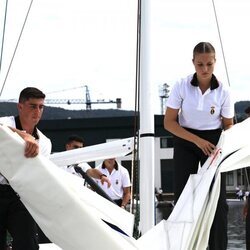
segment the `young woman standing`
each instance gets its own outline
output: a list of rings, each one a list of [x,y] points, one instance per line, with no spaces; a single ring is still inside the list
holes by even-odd
[[[175,201],[177,201],[190,175],[197,173],[199,164],[203,165],[209,155],[213,153],[220,136],[222,129],[227,129],[233,126],[234,106],[228,89],[217,79],[213,73],[216,60],[214,47],[209,42],[201,42],[195,46],[193,53],[193,62],[195,69],[195,73],[176,83],[171,91],[168,101],[164,121],[164,128],[174,135],[174,183]],[[212,227],[210,233],[209,246],[209,250],[227,250],[227,217],[228,207],[226,201],[226,193],[225,176],[222,174],[221,190],[216,212]]]

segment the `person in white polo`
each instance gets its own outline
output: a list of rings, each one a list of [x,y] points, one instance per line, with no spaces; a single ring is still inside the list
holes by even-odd
[[[213,73],[216,60],[214,47],[209,42],[200,42],[194,47],[193,54],[193,62],[196,72],[188,76],[175,84],[172,89],[167,103],[167,107],[164,119],[164,128],[174,135],[174,183],[175,202],[177,201],[190,175],[197,173],[199,164],[203,165],[209,155],[213,153],[222,131],[233,126],[234,108],[229,88],[225,86],[217,79]],[[223,175],[221,181],[221,190],[216,212],[212,227],[210,231],[209,246],[210,250],[227,250],[227,217],[228,207],[226,201],[226,193],[225,176]]]
[[[107,176],[111,183],[111,185],[108,189],[108,186],[104,183],[103,185],[99,180],[95,180],[98,184],[119,207],[125,208],[128,203],[130,200],[131,196],[131,192],[130,188],[131,184],[128,170],[124,167],[122,165],[118,164],[115,158],[110,158],[112,159],[108,159],[104,160],[102,164],[96,167],[98,169],[105,175]]]
[[[40,90],[34,87],[26,87],[20,93],[17,106],[18,112],[17,116],[0,117],[0,125],[3,124],[10,127],[13,132],[15,132],[24,139],[25,145],[24,156],[28,158],[37,156],[38,153],[46,157],[50,156],[52,145],[50,139],[45,136],[38,128],[37,126],[42,116],[44,110],[45,94]],[[0,250],[6,249],[6,233],[9,232],[12,238],[12,246],[13,250],[35,250],[39,249],[38,241],[36,233],[37,233],[37,228],[36,223],[22,202],[19,195],[14,191],[5,177],[0,172]]]

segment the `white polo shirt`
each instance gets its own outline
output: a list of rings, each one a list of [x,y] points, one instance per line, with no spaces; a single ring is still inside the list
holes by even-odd
[[[129,174],[128,170],[124,167],[119,164],[118,165],[118,169],[113,169],[113,170],[110,175],[109,172],[106,168],[102,168],[102,164],[96,167],[100,171],[107,176],[111,183],[111,185],[108,189],[107,183],[102,184],[100,180],[95,180],[98,184],[108,195],[111,199],[115,200],[122,199],[123,197],[123,188],[131,186]]]
[[[193,75],[190,75],[184,79],[182,79],[174,85],[172,89],[169,97],[167,103],[167,107],[175,109],[179,109],[179,124],[183,127],[199,130],[207,130],[222,128],[221,117],[228,118],[234,118],[234,106],[229,89],[222,85],[222,83],[217,80],[213,74],[211,83],[211,87],[203,95],[197,84],[196,74]]]
[[[76,172],[74,168],[74,165],[71,165],[67,166],[61,167],[62,169],[72,174],[78,175],[78,176],[82,177],[81,174]],[[91,169],[90,165],[86,163],[81,163],[76,165],[81,168],[84,172],[87,172],[88,169]]]

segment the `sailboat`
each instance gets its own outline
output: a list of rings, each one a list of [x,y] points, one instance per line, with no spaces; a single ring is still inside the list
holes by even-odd
[[[157,250],[190,249],[206,249],[210,229],[214,216],[220,188],[220,172],[228,171],[245,167],[250,164],[250,136],[248,132],[250,127],[250,117],[244,121],[237,124],[232,128],[223,132],[217,146],[218,150],[214,155],[210,156],[201,169],[196,175],[191,175],[183,192],[168,220],[163,220],[144,234],[137,240],[132,237],[133,216],[124,210],[90,190],[83,187],[83,182],[81,178],[70,174],[62,170],[50,160],[40,155],[31,159],[26,159],[23,154],[24,142],[21,138],[4,125],[0,125],[0,170],[9,181],[14,190],[18,192],[22,201],[45,233],[58,247],[65,250],[84,249],[98,249],[104,245],[109,249],[113,250],[126,249],[148,250],[153,248]],[[112,153],[119,155],[125,153],[118,150]],[[103,149],[103,156],[105,159],[105,150],[110,146],[106,145]]]
[[[249,137],[245,136],[249,130],[249,120],[224,133],[219,144],[219,150],[216,155],[209,158],[197,176],[192,176],[174,210],[169,219],[154,226],[154,130],[152,106],[152,95],[150,82],[149,59],[149,32],[146,23],[150,21],[147,17],[150,8],[149,1],[144,1],[141,6],[142,24],[141,32],[142,36],[141,45],[141,70],[140,129],[140,145],[141,183],[141,230],[143,234],[138,240],[132,238],[130,231],[125,225],[130,224],[126,220],[130,217],[129,222],[133,221],[130,215],[109,203],[100,197],[85,189],[82,190],[82,181],[59,170],[53,162],[40,156],[29,161],[23,157],[23,141],[5,127],[1,127],[0,134],[0,153],[1,157],[0,170],[9,180],[14,189],[20,194],[23,202],[46,234],[61,248],[66,250],[83,249],[98,249],[104,246],[108,249],[114,250],[123,249],[139,249],[143,250],[152,249],[160,250],[179,249],[205,249],[208,234],[216,203],[219,185],[219,171],[243,167],[249,165]],[[205,189],[214,176],[218,177],[211,194],[207,188],[202,197],[204,202],[197,204],[200,198],[195,191],[194,196],[188,199],[187,195],[194,186],[194,192],[201,184]],[[35,198],[42,190],[53,187],[50,197],[43,197]],[[180,226],[184,236],[177,247],[176,237],[180,231]],[[48,176],[48,182],[41,186],[37,187],[36,183],[40,183],[41,177]],[[189,200],[188,214],[183,212],[183,203]],[[192,211],[193,207],[201,212],[194,219]],[[25,175],[31,165],[36,167],[30,172],[31,178]],[[200,225],[201,218],[207,221],[206,228]],[[232,148],[231,141],[238,141]],[[89,161],[88,157],[83,157],[82,161]],[[121,216],[126,223],[119,222]],[[28,183],[35,188],[27,188]],[[56,249],[58,246],[48,246]],[[112,212],[112,218],[108,215]],[[12,154],[16,156],[14,160]]]

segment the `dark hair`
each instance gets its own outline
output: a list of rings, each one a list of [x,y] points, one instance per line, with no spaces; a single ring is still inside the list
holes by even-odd
[[[193,52],[193,57],[194,59],[196,54],[207,53],[214,53],[215,55],[215,50],[213,46],[208,42],[201,42],[199,43],[194,47]]]
[[[41,99],[45,99],[45,94],[40,90],[34,87],[28,87],[24,89],[23,89],[20,94],[19,97],[19,103],[22,103],[30,99],[30,98]]]
[[[71,143],[69,142],[76,141],[82,143],[84,147],[84,139],[81,137],[77,135],[73,134],[74,135],[70,135],[67,140],[66,144]]]
[[[106,166],[105,161],[109,159],[105,159],[102,164],[102,167],[103,169],[107,167]],[[116,160],[115,161],[114,167],[117,171],[118,169],[118,164]]]
[[[250,113],[250,106],[245,109],[245,113],[249,115]]]

